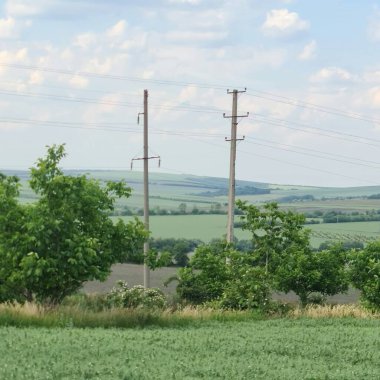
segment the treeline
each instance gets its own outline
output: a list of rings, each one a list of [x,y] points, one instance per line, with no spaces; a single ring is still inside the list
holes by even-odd
[[[188,265],[191,255],[197,248],[207,244],[200,239],[168,238],[149,238],[149,248],[156,257],[161,257],[165,256],[163,263],[166,266],[184,267]],[[248,252],[253,250],[253,243],[249,240],[239,240],[235,237],[234,245],[236,250],[240,252]],[[127,263],[143,264],[144,259],[141,253],[143,249],[142,245],[139,249],[135,250],[135,255],[129,256]],[[218,246],[225,240],[221,239],[212,239],[208,244],[212,246]]]
[[[162,208],[158,206],[153,208],[149,208],[149,214],[153,216],[156,215],[219,215],[223,215],[227,214],[226,204],[216,203],[211,204],[209,208],[199,208],[196,204],[191,207],[188,206],[187,203],[180,203],[177,209],[172,209]],[[143,216],[144,212],[143,208],[135,209],[126,206],[121,209],[116,209],[111,212],[109,216]],[[234,213],[237,215],[242,214],[237,208]]]
[[[237,186],[235,190],[235,195],[237,196],[248,195],[256,195],[269,194],[271,193],[270,189],[256,188],[257,187],[247,186]],[[196,194],[196,195],[201,196],[211,197],[220,196],[227,196],[229,191],[228,188],[223,188],[213,191],[208,191]]]

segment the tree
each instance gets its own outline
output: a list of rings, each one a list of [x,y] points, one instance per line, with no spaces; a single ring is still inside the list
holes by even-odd
[[[296,246],[291,246],[286,250],[286,254],[282,256],[281,260],[274,274],[274,278],[275,288],[286,293],[293,290],[299,298],[302,306],[304,307],[311,302],[311,296],[316,293],[324,296],[333,295],[344,292],[348,290],[349,280],[346,268],[346,253],[340,244],[327,250],[315,252],[306,247],[302,249]]]
[[[241,229],[252,232],[252,244],[255,251],[256,261],[256,265],[266,266],[265,267],[267,273],[273,273],[281,258],[285,253],[287,248],[291,246],[304,248],[309,246],[309,231],[304,229],[304,225],[305,217],[301,214],[299,214],[289,211],[280,210],[277,203],[267,203],[261,209],[253,205],[249,205],[245,202],[238,200],[237,203],[238,208],[244,214],[240,217],[241,221]]]
[[[222,242],[198,247],[194,255],[191,259],[188,267],[180,269],[178,277],[179,283],[177,287],[177,292],[181,298],[196,304],[212,301],[221,308],[236,309],[255,309],[264,307],[268,303],[270,292],[270,288],[268,278],[263,268],[252,266],[252,256],[247,253],[235,251],[230,245],[225,242]]]
[[[178,207],[180,215],[181,214],[186,214],[187,204],[185,203],[180,203]]]
[[[365,304],[371,308],[376,309],[380,309],[380,242],[374,242],[366,246],[365,250],[353,251],[350,264],[351,269],[350,272],[351,280],[354,286],[361,291],[361,297]]]
[[[48,147],[46,158],[39,159],[35,167],[31,169],[30,186],[40,198],[35,204],[24,206],[17,203],[18,189],[17,180],[12,177],[1,176],[0,183],[1,211],[0,220],[0,282],[3,298],[22,300],[36,300],[41,302],[55,304],[61,302],[64,297],[77,291],[86,280],[105,280],[109,273],[112,264],[123,261],[140,250],[143,242],[147,235],[142,223],[136,220],[127,224],[120,220],[115,225],[108,216],[114,209],[114,203],[117,198],[130,196],[131,190],[124,182],[109,182],[104,186],[94,179],[90,179],[83,175],[71,176],[64,175],[58,164],[65,155],[64,145]]]
[[[348,279],[346,271],[346,254],[340,245],[321,252],[313,252],[310,247],[309,230],[304,229],[304,215],[288,211],[280,210],[277,203],[268,203],[261,208],[238,201],[237,206],[243,211],[242,222],[242,228],[252,233],[253,257],[255,266],[264,267],[267,274],[271,279],[274,289],[286,292],[293,291],[298,295],[303,306],[310,302],[312,293],[318,293],[324,296],[345,292],[348,288]]]

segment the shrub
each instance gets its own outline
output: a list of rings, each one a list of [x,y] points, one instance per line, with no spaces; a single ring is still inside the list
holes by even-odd
[[[163,309],[166,305],[166,300],[165,296],[159,289],[153,288],[144,288],[143,286],[139,285],[129,288],[127,282],[119,281],[118,286],[113,288],[109,294],[107,294],[106,299],[109,306],[110,307],[132,308],[135,309],[139,308],[156,309]]]

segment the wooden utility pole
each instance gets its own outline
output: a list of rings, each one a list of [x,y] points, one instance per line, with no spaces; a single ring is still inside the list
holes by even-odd
[[[237,114],[238,94],[246,92],[246,88],[244,91],[233,90],[232,92],[227,89],[227,93],[233,95],[232,108],[232,116],[227,116],[223,114],[224,118],[231,118],[231,139],[225,138],[226,141],[230,141],[230,163],[229,186],[228,213],[227,234],[227,242],[232,243],[234,242],[234,221],[235,199],[235,173],[236,151],[236,142],[240,140],[244,140],[244,135],[242,139],[237,139],[237,127],[238,123],[237,119],[243,117],[248,117],[249,113],[245,115],[239,116]]]
[[[149,232],[149,168],[148,161],[151,159],[159,159],[159,166],[160,164],[160,156],[148,156],[148,90],[144,90],[144,112],[138,114],[138,124],[139,122],[139,117],[142,113],[144,116],[144,129],[143,158],[136,158],[132,159],[131,166],[132,170],[133,161],[138,160],[144,160],[144,221],[145,229]],[[149,242],[148,237],[144,244],[144,287],[149,289],[150,285],[150,271],[149,267],[146,262],[147,257],[149,252]]]

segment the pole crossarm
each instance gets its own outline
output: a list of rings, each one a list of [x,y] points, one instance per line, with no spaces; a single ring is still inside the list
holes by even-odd
[[[133,170],[133,162],[136,161],[145,160],[156,159],[160,160],[158,162],[158,167],[160,167],[161,163],[161,157],[159,156],[149,156],[151,157],[147,157],[133,158],[131,161],[131,170]]]
[[[232,140],[237,141],[243,141],[245,140],[245,136],[241,137],[243,138],[237,138],[233,139],[225,137],[225,141],[227,142],[234,141]]]
[[[245,86],[244,90],[236,90],[230,91],[232,90],[227,89],[227,94],[232,94],[237,93],[235,94],[243,93],[247,92],[247,88]]]

